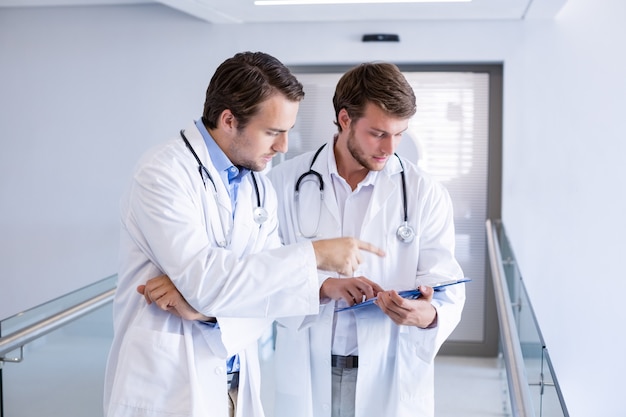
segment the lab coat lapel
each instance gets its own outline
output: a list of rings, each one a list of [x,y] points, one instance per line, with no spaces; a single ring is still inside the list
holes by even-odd
[[[230,201],[229,193],[218,172],[212,162],[206,145],[200,132],[194,124],[185,129],[185,135],[198,156],[209,172],[215,184],[217,191],[217,195],[220,207],[214,207],[214,211],[209,213],[208,215],[217,239],[220,240],[219,234],[224,226],[223,234],[225,234],[224,238],[228,239],[229,232],[231,235],[231,241],[233,231],[227,229],[232,226],[232,221],[227,221],[232,218],[232,205]],[[215,205],[212,194],[213,192],[213,184],[207,179],[206,187],[208,198],[208,204],[212,206]],[[220,214],[225,218],[220,222]]]
[[[332,180],[330,176],[330,167],[332,166],[336,172],[336,170],[333,150],[334,140],[325,146],[312,168],[320,173],[324,181],[324,194],[323,203],[326,209],[333,219],[335,224],[331,226],[331,230],[340,227],[340,215],[334,191]]]
[[[393,195],[398,194],[398,201],[390,205],[392,207],[398,207],[398,221],[400,221],[403,212],[402,205],[403,203],[402,198],[401,179],[400,174],[401,168],[397,158],[393,155],[388,161],[385,167],[377,176],[375,180],[373,192],[369,206],[364,219],[362,231],[367,230],[370,226],[372,222],[376,222],[377,216],[383,207],[387,206],[387,200]]]

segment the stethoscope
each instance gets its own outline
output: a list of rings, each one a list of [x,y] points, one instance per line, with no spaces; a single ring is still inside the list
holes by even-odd
[[[304,237],[310,239],[316,237],[319,228],[321,216],[321,201],[320,202],[320,208],[318,214],[317,224],[313,233],[308,235],[303,232],[301,226],[301,213],[299,203],[300,184],[308,177],[312,175],[317,178],[319,185],[320,201],[323,200],[324,182],[321,174],[313,169],[315,161],[326,144],[324,144],[317,150],[312,159],[310,165],[309,170],[301,175],[296,182],[295,187],[295,192],[296,214],[299,232]],[[408,213],[406,191],[406,182],[404,168],[401,158],[394,152],[400,164],[401,168],[402,195],[404,216],[403,217],[403,223],[397,228],[396,235],[401,242],[410,243],[414,240],[416,234],[414,230],[408,223]]]
[[[187,147],[192,153],[198,164],[198,170],[206,190],[206,177],[212,183],[213,189],[213,194],[218,208],[220,204],[218,197],[217,188],[215,182],[207,168],[203,164],[186,137],[183,130],[181,130],[180,134]],[[253,210],[253,218],[255,222],[260,225],[267,221],[269,216],[267,210],[261,205],[261,201],[259,189],[256,178],[253,172],[250,172],[256,195],[257,205]],[[218,245],[225,248],[228,244],[225,239],[218,239]],[[224,237],[225,236],[226,228],[220,215],[220,223]]]

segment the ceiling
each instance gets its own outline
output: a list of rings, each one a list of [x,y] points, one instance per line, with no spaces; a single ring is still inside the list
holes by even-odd
[[[400,0],[396,3],[378,4],[299,5],[291,6],[254,6],[254,0],[0,0],[0,7],[35,7],[125,5],[155,3],[162,4],[211,23],[220,24],[285,22],[378,21],[460,20],[522,20],[540,18],[553,18],[567,0],[474,0],[462,2],[423,3],[404,3]]]

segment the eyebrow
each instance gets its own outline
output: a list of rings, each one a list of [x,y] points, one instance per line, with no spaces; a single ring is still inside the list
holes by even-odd
[[[392,133],[385,130],[376,128],[374,127],[370,127],[370,130],[377,132],[379,132],[385,134],[393,135],[402,134],[408,130],[408,127],[399,132],[395,133]]]
[[[282,133],[287,132],[295,127],[295,124],[290,127],[291,128],[286,129],[272,128],[271,127],[267,129],[270,131],[278,133]]]

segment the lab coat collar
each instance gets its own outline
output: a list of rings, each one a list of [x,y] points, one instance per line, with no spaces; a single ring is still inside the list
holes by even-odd
[[[220,200],[226,195],[226,201],[230,199],[225,185],[220,179],[220,175],[213,163],[207,146],[202,134],[194,122],[184,129],[185,135],[198,156],[202,162],[207,168],[215,181],[216,186]],[[228,206],[230,206],[229,202]]]
[[[326,208],[331,215],[335,222],[335,227],[338,228],[341,223],[339,210],[332,185],[331,173],[336,171],[336,163],[333,149],[334,147],[334,139],[326,144],[314,164],[312,164],[311,169],[320,173],[324,182],[324,196],[323,201]]]
[[[402,194],[400,173],[402,169],[397,157],[393,155],[388,160],[383,170],[379,171],[374,184],[374,188],[368,211],[366,213],[364,220],[364,224],[363,231],[369,223],[373,221],[382,208],[387,205],[387,200],[394,194],[398,194],[398,201],[393,203],[398,207],[398,218],[401,219],[403,198]]]
[[[228,209],[230,215],[232,218],[232,206],[228,190],[220,177],[219,173],[213,164],[203,137],[196,125],[193,122],[185,128],[184,133],[187,139],[202,163],[207,169],[214,180],[220,205]],[[211,191],[208,187],[214,187],[208,180],[207,185],[207,190]],[[181,144],[184,148],[185,145],[181,139]],[[197,164],[195,160],[193,162]]]
[[[366,181],[370,178],[374,184],[374,188],[369,208],[365,216],[363,228],[365,228],[385,205],[390,196],[400,187],[400,191],[398,203],[400,216],[402,213],[402,196],[400,172],[402,168],[397,157],[393,155],[388,160],[383,170],[376,173],[373,177],[366,177]],[[334,137],[326,145],[311,168],[317,171],[322,175],[325,184],[324,193],[324,203],[338,226],[340,223],[341,215],[337,203],[332,186],[331,173],[338,175],[336,161],[334,153]]]
[[[241,256],[247,253],[254,242],[253,234],[258,232],[259,226],[253,221],[253,204],[256,205],[256,200],[241,198],[241,196],[255,195],[250,174],[245,176],[247,177],[241,182],[239,191],[240,197],[237,202],[238,207],[232,223],[231,240],[229,249]],[[184,130],[185,135],[200,159],[209,171],[214,179],[218,193],[218,197],[220,204],[230,209],[229,215],[232,217],[232,208],[230,196],[226,186],[220,178],[219,173],[211,161],[210,155],[203,137],[197,126],[193,123]],[[212,187],[211,183],[207,183],[207,187]]]

